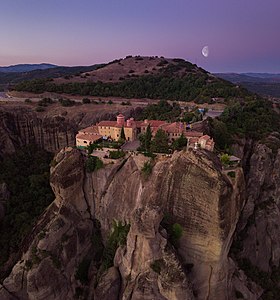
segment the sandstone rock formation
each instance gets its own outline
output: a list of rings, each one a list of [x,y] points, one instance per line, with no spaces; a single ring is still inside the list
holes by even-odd
[[[236,266],[233,277],[233,283],[234,289],[240,291],[246,299],[258,299],[264,293],[263,297],[269,297],[263,299],[275,299],[279,296],[278,283],[278,277],[280,258],[280,241],[279,239],[280,231],[280,152],[279,147],[274,147],[280,144],[280,134],[274,133],[266,140],[264,144],[253,144],[244,167],[246,171],[246,203],[237,226],[231,256],[235,259]],[[244,271],[238,271],[241,267]],[[272,144],[267,142],[273,140]],[[250,278],[245,278],[247,274]]]
[[[43,113],[38,113],[33,109],[27,106],[13,105],[15,106],[0,106],[0,157],[4,154],[13,152],[21,146],[33,143],[46,150],[52,152],[56,152],[66,146],[75,146],[75,136],[78,130],[89,126],[103,119],[110,119],[115,118],[115,113],[103,111],[101,112],[97,112],[92,108],[85,112],[80,111],[78,106],[74,111],[67,112],[67,108],[63,109],[60,108],[56,110],[54,109],[49,112]],[[130,116],[134,114],[135,110],[131,108],[123,108],[122,111],[126,116]]]
[[[232,299],[232,290],[228,275],[233,263],[227,258],[235,228],[243,205],[245,184],[242,169],[237,169],[235,178],[232,182],[222,171],[220,164],[213,155],[205,152],[176,152],[170,157],[162,157],[157,160],[148,179],[143,176],[141,169],[146,158],[140,156],[131,156],[91,173],[86,173],[84,169],[84,157],[78,149],[66,148],[55,156],[56,166],[51,169],[51,182],[56,198],[54,202],[41,217],[33,231],[33,238],[19,261],[0,287],[0,299],[9,299],[14,296],[23,299],[73,299],[82,295],[89,299],[168,299],[172,300],[205,299]],[[100,261],[100,250],[107,247],[106,243],[111,232],[114,220],[130,226],[125,244],[118,247],[114,257],[114,267],[102,271],[102,257]],[[177,245],[171,245],[170,234],[165,230],[162,220],[168,216],[173,224],[178,223],[182,227],[183,233]],[[86,272],[81,273],[84,265]],[[81,275],[86,273],[86,279]]]

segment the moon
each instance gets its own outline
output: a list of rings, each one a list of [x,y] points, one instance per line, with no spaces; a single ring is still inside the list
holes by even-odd
[[[204,46],[202,50],[202,54],[204,57],[208,57],[209,55],[209,47],[208,46]]]

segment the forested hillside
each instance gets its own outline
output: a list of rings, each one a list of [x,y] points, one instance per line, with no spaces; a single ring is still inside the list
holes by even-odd
[[[135,74],[134,70],[129,70],[127,75],[119,78],[118,82],[110,82],[94,81],[90,79],[93,74],[89,74],[89,78],[81,83],[70,78],[69,82],[58,83],[50,79],[26,81],[15,86],[15,90],[20,91],[26,91],[36,93],[41,93],[45,91],[59,93],[63,93],[75,95],[87,95],[109,97],[107,96],[134,98],[166,99],[173,100],[190,101],[194,100],[198,103],[212,103],[214,98],[222,98],[227,99],[245,97],[250,94],[245,89],[238,87],[227,81],[217,78],[204,70],[189,62],[180,59],[166,60],[162,58],[157,67],[153,73],[147,70],[141,75]],[[119,60],[103,67],[102,69],[112,68],[112,64],[117,64],[119,68]],[[138,64],[143,62],[136,57]],[[148,70],[148,62],[145,62],[147,68]]]

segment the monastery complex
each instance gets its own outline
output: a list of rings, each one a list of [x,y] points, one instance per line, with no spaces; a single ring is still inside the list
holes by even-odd
[[[85,147],[95,142],[110,139],[116,141],[120,139],[122,127],[123,128],[127,142],[136,140],[139,134],[146,132],[148,125],[150,125],[153,137],[160,128],[168,135],[170,143],[171,142],[177,139],[183,134],[188,139],[188,147],[196,148],[197,147],[211,151],[214,149],[214,141],[207,135],[205,135],[201,132],[191,130],[186,128],[186,123],[178,122],[169,123],[165,121],[153,120],[136,121],[132,118],[125,120],[125,118],[121,113],[117,117],[116,121],[102,121],[93,126],[80,130],[76,136],[76,147]]]

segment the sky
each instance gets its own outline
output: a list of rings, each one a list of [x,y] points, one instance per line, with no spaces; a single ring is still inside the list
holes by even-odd
[[[0,66],[4,66],[22,63],[40,63],[44,62],[67,66],[82,65],[88,65],[107,62],[130,55],[138,55],[151,56],[156,55],[171,58],[178,57],[191,61],[211,72],[261,72],[280,73],[280,0],[122,0],[1,0],[0,7]],[[206,45],[210,48],[208,57],[203,56],[201,50]]]

